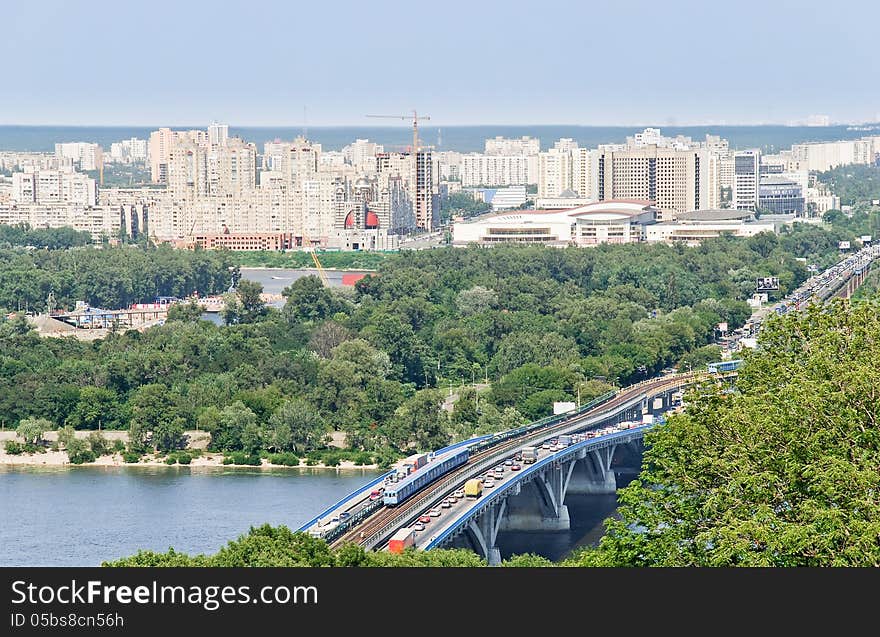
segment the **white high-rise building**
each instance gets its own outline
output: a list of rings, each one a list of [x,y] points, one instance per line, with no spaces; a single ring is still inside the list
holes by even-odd
[[[214,121],[208,128],[208,140],[211,145],[225,145],[229,137],[229,126],[226,124],[220,124]]]
[[[525,155],[530,156],[537,155],[540,151],[540,140],[527,136],[518,139],[514,138],[506,138],[498,135],[494,138],[485,140],[485,155]]]
[[[100,145],[95,143],[80,142],[55,143],[55,152],[56,156],[69,158],[77,165],[80,170],[87,171],[99,170],[103,164],[102,150]]]
[[[524,155],[494,155],[474,153],[461,155],[461,181],[463,187],[486,186],[525,185],[536,182],[530,173],[531,158]]]
[[[573,161],[572,164],[572,189],[582,199],[595,200],[598,187],[598,163],[599,151],[595,149],[578,148],[572,152]]]
[[[571,150],[558,148],[558,145],[546,152],[538,153],[538,197],[545,198],[556,197],[565,191],[572,189],[572,173],[573,163]]]
[[[110,156],[111,161],[119,163],[144,162],[148,159],[148,144],[147,140],[135,138],[112,143],[111,145]]]
[[[345,146],[342,150],[346,162],[360,170],[367,170],[374,171],[376,164],[376,156],[380,153],[384,153],[384,147],[380,144],[372,142],[367,139],[357,139],[351,144]]]
[[[69,203],[85,206],[97,206],[97,189],[95,180],[82,173],[51,170],[41,170],[30,173],[19,172],[13,173],[11,198],[14,203],[23,204],[42,204]]]

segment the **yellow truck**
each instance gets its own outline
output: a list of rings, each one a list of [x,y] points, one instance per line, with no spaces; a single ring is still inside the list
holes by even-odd
[[[464,488],[464,492],[466,497],[470,497],[477,498],[481,496],[483,487],[481,480],[477,479],[470,479],[465,483]]]

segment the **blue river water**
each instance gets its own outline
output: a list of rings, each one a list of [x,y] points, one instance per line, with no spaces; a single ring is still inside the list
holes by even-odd
[[[165,552],[169,547],[189,553],[213,553],[252,527],[267,523],[295,529],[379,473],[369,470],[288,469],[275,471],[222,468],[148,467],[0,468],[0,566],[93,566],[108,560],[136,553],[139,548]]]

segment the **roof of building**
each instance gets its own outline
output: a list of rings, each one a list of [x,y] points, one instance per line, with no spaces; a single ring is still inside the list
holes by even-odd
[[[727,209],[705,209],[687,212],[677,213],[676,217],[680,221],[708,222],[717,221],[746,221],[754,219],[754,212],[749,210]]]

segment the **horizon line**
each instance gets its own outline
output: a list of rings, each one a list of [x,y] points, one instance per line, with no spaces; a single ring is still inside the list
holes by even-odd
[[[776,126],[798,128],[830,128],[846,126],[873,125],[880,125],[880,120],[868,121],[833,122],[826,126],[809,125],[801,122],[756,122],[752,123],[742,122],[731,123],[707,122],[666,123],[654,122],[631,124],[590,124],[564,123],[510,123],[422,124],[421,128],[513,127],[565,127],[588,128],[641,128],[645,127],[666,128],[725,127],[751,127]],[[100,124],[91,123],[83,124],[55,123],[26,124],[12,123],[0,123],[0,127],[41,128],[55,127],[76,128],[153,128],[192,129],[207,128],[209,124],[163,124],[159,125],[152,123]],[[306,129],[347,128],[368,128],[381,129],[410,128],[407,124],[394,125],[356,124],[309,124]],[[283,123],[269,124],[235,124],[224,122],[217,123],[227,124],[231,128],[305,128],[301,123],[287,124]]]

